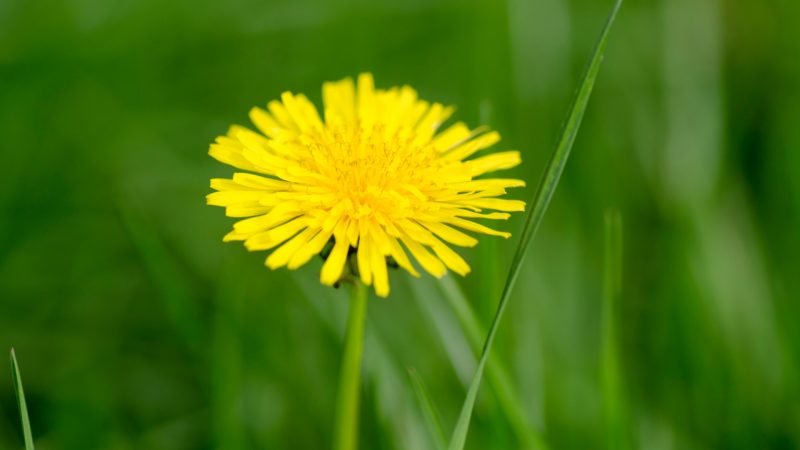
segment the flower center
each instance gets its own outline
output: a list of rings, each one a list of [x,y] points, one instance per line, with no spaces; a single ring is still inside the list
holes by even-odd
[[[406,217],[429,199],[426,193],[437,181],[431,177],[431,172],[436,166],[436,151],[429,140],[420,140],[412,128],[392,128],[382,124],[367,126],[357,124],[348,126],[327,126],[325,130],[315,135],[309,135],[306,143],[310,156],[304,164],[307,169],[320,175],[328,182],[322,185],[336,198],[333,204],[343,208],[343,213],[355,219],[365,217]]]

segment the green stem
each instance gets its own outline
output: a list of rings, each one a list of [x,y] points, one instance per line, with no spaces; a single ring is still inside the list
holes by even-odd
[[[359,412],[361,364],[364,345],[364,335],[368,293],[368,287],[356,278],[352,291],[345,338],[345,345],[337,396],[334,437],[334,450],[356,450],[358,441],[358,424]]]

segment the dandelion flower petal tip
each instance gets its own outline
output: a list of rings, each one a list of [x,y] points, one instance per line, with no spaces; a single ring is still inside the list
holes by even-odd
[[[473,247],[478,241],[466,232],[509,238],[511,233],[498,231],[475,221],[481,219],[506,220],[511,212],[525,211],[525,202],[500,197],[510,188],[526,186],[523,180],[504,178],[481,178],[486,174],[515,167],[522,161],[519,151],[505,151],[473,156],[501,140],[499,134],[484,127],[471,129],[461,122],[443,127],[455,108],[420,99],[410,86],[387,89],[376,88],[372,73],[362,73],[358,77],[322,83],[323,108],[319,110],[305,95],[286,92],[263,107],[254,107],[248,112],[255,129],[235,125],[208,147],[211,157],[238,170],[231,179],[213,178],[210,187],[216,191],[205,198],[208,205],[224,207],[227,216],[239,218],[223,241],[242,241],[249,251],[271,250],[264,264],[273,269],[282,267],[299,268],[318,254],[324,257],[319,281],[326,285],[335,285],[343,276],[354,277],[373,287],[379,297],[389,296],[388,266],[399,267],[418,277],[413,261],[432,276],[443,277],[448,270],[466,276],[472,269],[451,246]]]

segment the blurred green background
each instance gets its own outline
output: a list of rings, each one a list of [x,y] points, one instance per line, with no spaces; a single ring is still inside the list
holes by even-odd
[[[504,136],[499,148],[521,149],[524,165],[508,173],[530,184],[510,196],[528,200],[551,150],[583,66],[612,2],[593,0],[354,1],[204,2],[180,0],[0,0],[0,335],[0,349],[17,348],[39,449],[328,449],[347,301],[346,293],[322,287],[317,280],[319,260],[296,272],[263,268],[264,253],[250,254],[240,245],[220,242],[233,221],[204,202],[209,177],[228,177],[233,171],[206,156],[208,144],[232,123],[247,124],[247,111],[292,89],[320,102],[320,83],[372,70],[379,88],[409,83],[425,98],[458,105],[457,118],[473,126],[488,123]],[[515,290],[494,353],[507,369],[509,390],[524,416],[509,417],[491,385],[484,382],[469,438],[468,449],[525,449],[518,429],[539,429],[552,449],[602,449],[608,439],[602,372],[603,216],[607,207],[618,207],[624,222],[624,282],[616,316],[624,435],[619,448],[668,449],[800,449],[800,3],[793,0],[629,0],[622,8],[574,153]],[[433,449],[407,370],[416,368],[450,431],[455,421],[476,359],[446,299],[454,285],[392,273],[393,296],[370,302],[361,449]],[[475,270],[459,283],[483,325],[491,320],[516,240],[482,237],[477,249],[463,252]],[[9,370],[0,370],[0,449],[23,447]],[[518,234],[521,217],[501,226]]]

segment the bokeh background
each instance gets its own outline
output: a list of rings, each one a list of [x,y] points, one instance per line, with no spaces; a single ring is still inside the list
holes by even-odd
[[[508,174],[529,181],[511,196],[528,200],[551,150],[583,66],[611,5],[611,0],[457,0],[353,1],[1,0],[0,13],[0,349],[17,349],[39,449],[314,449],[329,448],[347,294],[318,285],[319,260],[297,272],[264,269],[263,256],[220,241],[233,221],[203,202],[209,179],[233,173],[206,155],[208,144],[232,123],[247,123],[247,111],[292,89],[320,102],[320,83],[372,70],[380,87],[411,83],[425,98],[458,105],[457,118],[471,125],[489,124],[505,137],[499,147],[521,149],[525,163]],[[601,449],[610,441],[602,374],[603,216],[608,207],[618,208],[624,223],[623,285],[616,315],[623,425],[619,449],[800,449],[800,3],[793,0],[630,0],[623,6],[571,160],[516,287],[494,353],[508,372],[505,386],[483,385],[469,439],[468,449],[525,449],[525,431],[538,430],[552,449]],[[392,298],[370,302],[361,449],[433,449],[407,370],[413,367],[424,381],[448,431],[452,429],[475,363],[474,353],[447,299],[464,294],[484,330],[493,314],[516,241],[484,237],[476,249],[463,252],[475,270],[466,279],[418,280],[392,273]],[[9,370],[0,370],[0,448],[23,447]],[[521,409],[515,417],[498,400],[504,391]],[[502,226],[518,234],[520,217]]]

